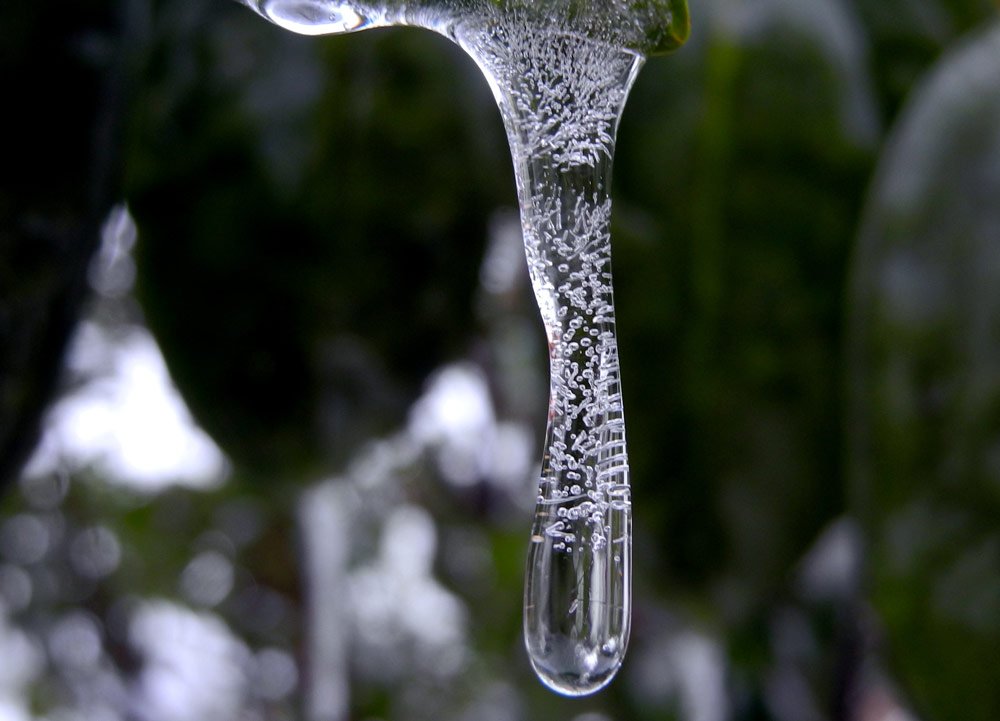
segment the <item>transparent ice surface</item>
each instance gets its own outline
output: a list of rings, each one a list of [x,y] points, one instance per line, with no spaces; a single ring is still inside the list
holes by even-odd
[[[643,61],[641,50],[654,9],[668,6],[649,2],[638,16],[621,0],[575,4],[518,0],[426,0],[407,4],[390,0],[384,4],[327,2],[320,0],[246,0],[251,7],[283,27],[306,34],[336,33],[393,24],[422,26],[446,35],[466,50],[486,75],[503,116],[513,159],[529,273],[549,341],[550,391],[547,430],[526,568],[524,634],[531,663],[543,682],[556,692],[578,697],[606,686],[621,665],[629,637],[631,578],[631,504],[613,300],[610,247],[610,179],[617,127],[627,95]]]
[[[613,300],[610,249],[610,179],[616,129],[627,93],[642,62],[641,56],[593,38],[552,28],[539,29],[509,21],[461,41],[489,78],[504,118],[514,161],[529,272],[548,337],[550,361],[550,399],[543,460],[527,562],[524,625],[526,645],[535,670],[546,685],[565,695],[582,695],[600,689],[615,675],[624,655],[630,627],[631,507]]]

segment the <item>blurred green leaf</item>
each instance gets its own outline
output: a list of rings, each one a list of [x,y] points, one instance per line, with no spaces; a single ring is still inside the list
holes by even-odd
[[[872,44],[872,65],[880,96],[882,109],[887,118],[893,118],[899,110],[913,86],[949,43],[996,13],[997,8],[994,0],[851,0],[863,20],[867,34]]]
[[[909,102],[888,143],[870,197],[854,266],[852,390],[852,465],[858,508],[870,531],[873,597],[889,635],[888,652],[906,687],[928,718],[996,719],[1000,712],[995,657],[1000,638],[1000,475],[997,452],[1000,427],[1000,348],[996,331],[1000,317],[1000,172],[1000,26],[995,24],[947,54]]]

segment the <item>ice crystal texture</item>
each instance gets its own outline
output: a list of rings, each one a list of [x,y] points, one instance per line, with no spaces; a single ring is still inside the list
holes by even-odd
[[[505,123],[512,154],[529,272],[548,338],[550,361],[550,395],[547,427],[526,571],[524,632],[531,663],[544,683],[559,693],[576,696],[594,692],[609,682],[621,664],[629,636],[631,579],[631,506],[612,286],[610,239],[610,179],[617,127],[627,95],[642,62],[641,43],[649,37],[650,14],[669,5],[653,2],[638,16],[619,0],[575,4],[496,0],[450,0],[405,4],[333,3],[310,0],[274,0],[259,4],[249,4],[277,24],[308,34],[344,32],[382,25],[405,24],[427,27],[453,39],[477,62],[491,85]]]

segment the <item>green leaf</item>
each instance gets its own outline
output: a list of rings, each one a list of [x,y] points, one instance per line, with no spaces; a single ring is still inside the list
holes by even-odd
[[[858,510],[867,522],[871,546],[872,597],[888,632],[890,657],[904,685],[927,718],[985,721],[1000,715],[1000,693],[996,684],[996,650],[1000,645],[1000,466],[1000,349],[996,328],[1000,327],[1000,131],[1000,25],[995,24],[945,55],[906,107],[882,158],[862,227],[852,295],[852,467]]]

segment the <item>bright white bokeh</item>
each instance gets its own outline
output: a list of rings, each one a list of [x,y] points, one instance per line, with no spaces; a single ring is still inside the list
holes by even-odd
[[[130,642],[143,658],[142,669],[132,690],[131,701],[133,717],[145,721],[189,721],[193,719],[211,719],[215,721],[236,721],[244,716],[244,699],[249,698],[248,671],[252,669],[253,657],[246,645],[237,638],[222,619],[210,612],[197,612],[166,600],[150,600],[142,603],[131,617]]]
[[[532,469],[534,444],[529,429],[522,424],[499,421],[496,416],[486,377],[478,367],[467,363],[456,363],[444,367],[431,378],[423,394],[410,410],[407,434],[417,446],[434,450],[442,478],[456,486],[462,487],[485,481],[504,488],[516,498],[533,498],[529,484],[533,483]]]
[[[82,323],[68,355],[69,372],[87,379],[57,402],[48,414],[43,437],[24,473],[37,476],[67,468],[74,471],[90,467],[109,480],[153,493],[173,484],[204,488],[220,485],[228,473],[228,461],[208,435],[199,428],[170,378],[165,361],[154,339],[146,329],[135,325],[111,332],[88,320]]]

